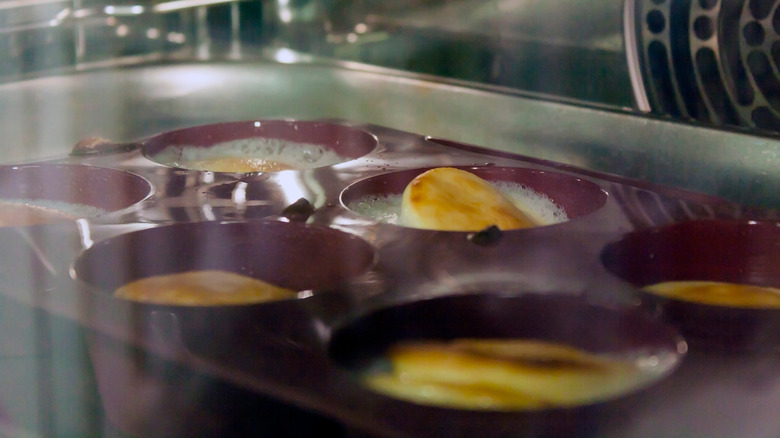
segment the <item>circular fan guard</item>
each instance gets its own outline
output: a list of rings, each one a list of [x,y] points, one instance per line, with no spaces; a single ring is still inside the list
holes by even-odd
[[[713,124],[735,125],[780,132],[780,0],[625,0],[625,39],[635,97],[640,110]]]

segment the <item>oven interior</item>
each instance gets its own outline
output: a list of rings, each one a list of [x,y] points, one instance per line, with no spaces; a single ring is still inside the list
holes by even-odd
[[[535,436],[644,436],[686,426],[692,434],[765,436],[777,434],[780,425],[767,408],[778,401],[777,352],[771,341],[780,323],[771,312],[701,316],[701,309],[674,309],[701,323],[730,328],[706,334],[740,344],[750,337],[748,350],[701,349],[690,339],[677,375],[628,403],[543,415],[451,411],[403,404],[360,393],[328,359],[327,332],[376,307],[401,306],[419,296],[446,301],[450,293],[509,294],[505,305],[485,299],[469,304],[472,309],[543,304],[521,302],[523,293],[582,292],[591,300],[630,306],[634,302],[619,294],[637,285],[633,263],[667,253],[686,254],[687,245],[713,244],[712,252],[690,254],[708,259],[720,277],[772,285],[776,212],[780,197],[780,6],[780,1],[728,0],[552,0],[398,0],[183,0],[167,1],[25,0],[0,3],[0,132],[3,136],[0,176],[8,188],[24,170],[32,172],[26,184],[54,187],[76,178],[68,193],[103,192],[86,203],[119,202],[106,217],[49,226],[0,228],[4,250],[0,302],[0,436],[141,436],[236,435],[305,436],[322,431],[344,436],[470,436],[486,429],[491,436],[513,436],[513,429]],[[126,268],[105,261],[151,257],[145,239],[160,227],[173,243],[210,236],[234,237],[212,225],[233,222],[254,224],[248,235],[295,233],[275,223],[297,223],[283,213],[300,195],[316,209],[302,220],[323,234],[327,256],[373,266],[348,275],[344,293],[247,310],[179,309],[128,306],[71,282],[80,274],[78,256],[115,273]],[[583,206],[571,200],[571,228],[542,227],[526,234],[504,233],[492,247],[465,238],[405,231],[354,215],[344,200],[380,186],[404,184],[411,168],[442,166],[524,168],[596,184],[603,192],[577,188]],[[299,172],[243,176],[213,172],[191,172],[150,161],[143,149],[179,130],[252,121],[259,124],[296,120],[364,131],[377,140],[346,163]],[[647,231],[678,236],[647,254],[636,247]],[[82,175],[68,166],[94,166],[135,175],[115,182],[113,173]],[[548,187],[529,176],[487,171],[485,175]],[[702,421],[721,408],[740,412],[730,420]],[[661,335],[640,337],[644,341],[673,345],[674,356],[685,352]],[[251,335],[231,337],[240,331],[268,335],[253,349]],[[343,245],[345,253],[327,253],[327,245]],[[383,174],[397,172],[399,180],[380,180]],[[355,235],[371,249],[349,243]],[[619,325],[604,330],[622,334]],[[660,262],[659,272],[674,269]],[[727,400],[743,402],[737,410]]]

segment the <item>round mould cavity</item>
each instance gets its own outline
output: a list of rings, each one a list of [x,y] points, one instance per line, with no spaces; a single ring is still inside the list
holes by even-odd
[[[523,168],[489,166],[491,167],[455,167],[469,172],[489,182],[497,188],[525,213],[530,218],[541,226],[554,224],[590,214],[598,210],[606,203],[607,195],[599,186],[594,183],[560,173]],[[401,215],[402,194],[411,181],[421,174],[435,168],[423,168],[394,172],[371,177],[355,183],[346,188],[341,195],[341,203],[353,212],[380,222],[403,226]]]
[[[605,247],[601,255],[602,263],[608,271],[634,286],[643,305],[678,327],[694,345],[734,348],[775,348],[779,345],[780,323],[780,299],[771,290],[745,289],[740,286],[780,288],[780,227],[778,223],[734,220],[691,221],[636,231]],[[653,285],[655,292],[648,290]]]
[[[7,207],[3,209],[8,217],[0,218],[0,225],[11,226],[19,226],[68,220],[84,217],[95,217],[127,208],[143,200],[151,194],[152,188],[149,182],[140,176],[128,172],[106,168],[72,164],[0,165],[0,202]]]
[[[222,123],[192,127],[160,134],[141,143],[142,152],[148,159],[167,166],[206,171],[246,173],[251,172],[270,172],[292,169],[310,169],[334,165],[361,157],[373,151],[377,144],[376,137],[363,130],[339,124],[309,121],[259,120]]]
[[[688,348],[673,328],[634,309],[620,309],[595,305],[579,297],[549,294],[531,294],[505,295],[490,290],[475,294],[446,296],[387,307],[359,316],[336,329],[329,344],[329,353],[336,363],[352,372],[361,388],[390,395],[383,403],[411,402],[416,405],[428,405],[459,410],[506,411],[534,413],[573,409],[617,399],[650,386],[673,371]],[[550,377],[543,372],[556,368],[549,374],[555,375],[571,357],[571,348],[600,363],[627,365],[636,373],[608,391],[585,399],[577,397],[564,401],[546,393],[547,389],[526,387],[523,380],[542,381]],[[372,380],[378,373],[381,379],[388,372],[406,372],[407,382],[453,389],[462,382],[468,394],[479,393],[474,405],[450,404],[440,398],[415,398],[404,390],[389,393],[374,386]],[[522,407],[491,404],[492,390],[500,391],[514,387],[522,393],[543,397],[541,405]],[[388,355],[411,346],[433,361],[434,365],[414,355],[389,359]],[[458,380],[459,368],[453,364],[462,364],[466,382]],[[462,355],[464,342],[473,354]],[[519,341],[520,352],[507,345]],[[459,352],[456,357],[447,356],[453,347]],[[507,381],[494,381],[500,376],[511,378]],[[494,347],[478,345],[483,342],[494,343]],[[558,346],[567,352],[558,357]],[[537,349],[541,344],[547,353],[539,353]],[[486,369],[480,371],[482,358]],[[487,387],[483,394],[480,387]],[[433,352],[424,352],[430,347]]]
[[[133,232],[100,242],[88,249],[76,260],[73,270],[74,278],[105,292],[112,293],[120,287],[139,279],[187,272],[216,271],[228,272],[257,279],[293,291],[326,290],[333,289],[364,273],[373,265],[374,251],[369,244],[356,236],[329,228],[298,223],[262,221],[235,223],[203,222],[170,225]]]

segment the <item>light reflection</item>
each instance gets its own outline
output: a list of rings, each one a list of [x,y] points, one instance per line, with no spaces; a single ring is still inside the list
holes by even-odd
[[[71,9],[69,8],[65,8],[56,15],[54,19],[60,22],[66,19],[71,13]]]
[[[154,12],[167,12],[204,6],[207,6],[233,2],[235,0],[177,0],[168,2],[160,3],[152,7]]]
[[[287,8],[280,8],[278,13],[280,21],[284,23],[290,23],[292,20],[292,12]]]
[[[639,366],[645,368],[654,368],[659,366],[661,362],[657,355],[650,355],[639,360]]]
[[[296,174],[292,172],[279,172],[277,175],[277,180],[281,187],[287,203],[290,204],[301,198],[306,198],[305,194],[296,178]]]
[[[145,92],[157,98],[168,98],[184,96],[215,86],[223,82],[225,77],[223,73],[217,68],[203,65],[205,66],[191,66],[176,73],[165,72],[149,73],[150,75],[154,75],[154,87],[146,88]]]
[[[158,39],[160,35],[160,33],[158,29],[154,28],[149,28],[151,29],[147,29],[146,34],[147,38],[152,39]]]
[[[65,19],[71,15],[71,10],[70,8],[66,8],[57,13],[57,14],[54,18],[48,21],[48,25],[51,27],[55,27],[61,24]]]
[[[316,318],[313,322],[314,329],[315,331],[321,339],[327,339],[331,336],[331,331],[330,326],[326,324],[322,321]]]
[[[210,204],[205,204],[203,205],[202,206],[202,210],[203,216],[206,220],[211,221],[215,221],[216,217]]]
[[[246,192],[248,185],[246,182],[239,182],[236,186],[232,193],[232,197],[233,201],[237,204],[246,204]]]
[[[174,32],[170,32],[167,37],[167,40],[172,43],[182,44],[186,42],[186,36],[182,33]]]
[[[313,173],[306,172],[303,177],[306,183],[306,186],[309,187],[313,194],[310,196],[314,199],[308,199],[313,206],[317,209],[321,208],[325,203],[327,197],[326,196],[325,191],[320,181],[315,177]]]
[[[72,14],[74,18],[85,18],[93,15],[94,10],[87,8],[83,8],[75,11]]]
[[[91,237],[91,232],[89,224],[86,219],[76,219],[76,224],[78,228],[83,248],[88,249],[95,243]]]
[[[292,21],[293,15],[292,11],[290,7],[289,0],[277,0],[277,13],[280,20],[284,23],[289,23]]]
[[[281,63],[293,63],[298,59],[297,55],[294,51],[284,48],[280,48],[274,56],[275,60]]]
[[[110,5],[104,7],[104,13],[108,15],[118,16],[137,15],[143,14],[145,10],[144,6],[139,5],[123,6],[118,6]]]

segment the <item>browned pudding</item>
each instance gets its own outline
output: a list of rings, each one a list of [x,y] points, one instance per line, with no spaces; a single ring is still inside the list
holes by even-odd
[[[675,299],[711,305],[750,308],[780,308],[780,289],[775,288],[741,284],[707,281],[671,281],[654,284],[643,289],[657,295]]]
[[[443,167],[429,170],[419,175],[408,184],[402,196],[401,219],[405,225],[417,228],[452,231],[477,231],[494,225],[501,229],[512,229],[533,227],[537,225],[507,197],[488,182],[469,172],[459,169]]]
[[[384,369],[389,361],[389,372],[369,372],[364,376],[366,385],[381,393],[417,403],[457,408],[501,410],[531,410],[587,404],[623,394],[650,380],[655,373],[642,370],[634,362],[592,353],[565,345],[533,340],[515,339],[460,339],[448,342],[402,342],[391,346],[375,368]]]
[[[38,206],[17,203],[5,202],[0,202],[0,226],[4,227],[13,226],[28,226],[76,219],[77,217],[61,211]]]
[[[295,298],[298,293],[254,278],[226,271],[212,270],[203,270],[148,277],[137,280],[120,287],[114,293],[115,297],[136,301],[157,304],[198,306],[208,306],[250,304]]]

